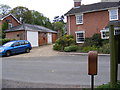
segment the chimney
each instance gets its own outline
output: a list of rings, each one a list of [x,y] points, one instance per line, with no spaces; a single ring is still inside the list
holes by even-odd
[[[81,1],[83,0],[74,0],[74,7],[82,6],[81,5]]]

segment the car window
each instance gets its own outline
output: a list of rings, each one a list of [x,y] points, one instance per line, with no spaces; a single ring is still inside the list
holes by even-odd
[[[25,44],[29,44],[29,42],[27,41],[25,41]]]
[[[25,45],[25,42],[23,41],[19,43],[21,44],[19,45]]]
[[[14,46],[20,46],[20,44],[21,43],[18,42],[14,43]]]

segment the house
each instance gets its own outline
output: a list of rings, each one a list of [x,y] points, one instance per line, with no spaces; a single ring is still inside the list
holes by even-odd
[[[21,22],[15,17],[11,14],[9,14],[7,15],[2,17],[1,15],[0,18],[0,30],[2,30],[2,26],[6,21],[8,24],[8,28],[12,28],[13,27],[21,24]]]
[[[6,38],[20,40],[27,40],[31,42],[32,47],[36,47],[41,45],[54,43],[56,41],[57,37],[57,32],[42,26],[36,25],[26,24],[22,24],[17,26],[16,26],[7,30],[5,30],[6,34]]]
[[[109,22],[116,21],[120,21],[120,0],[102,0],[102,2],[95,3],[93,4],[85,5],[81,5],[81,0],[74,0],[74,7],[65,14],[67,17],[67,34],[71,35],[75,35],[74,36],[76,40],[76,43],[84,43],[85,39],[86,38],[91,37],[96,33],[97,33],[101,34],[101,38],[104,39],[108,39],[107,33],[105,32],[109,32],[109,28],[107,31],[105,28],[107,25],[108,27]]]

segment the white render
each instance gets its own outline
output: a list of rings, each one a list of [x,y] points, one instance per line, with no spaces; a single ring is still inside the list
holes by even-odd
[[[39,46],[38,43],[38,32],[28,31],[27,32],[27,40],[31,43],[32,47],[38,47]]]
[[[101,0],[101,2],[119,2],[120,0]]]

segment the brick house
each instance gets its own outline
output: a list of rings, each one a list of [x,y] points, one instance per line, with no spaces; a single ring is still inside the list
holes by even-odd
[[[36,47],[41,45],[50,44],[55,42],[57,38],[57,32],[42,26],[36,25],[26,24],[23,24],[16,26],[5,31],[6,33],[6,38],[20,40],[27,40],[31,42],[32,47]]]
[[[116,0],[116,2],[104,2],[105,0],[101,0],[104,1],[102,2],[86,5],[81,5],[81,0],[74,0],[74,7],[65,14],[67,17],[67,34],[71,35],[75,35],[74,36],[76,40],[76,43],[84,43],[85,38],[92,37],[95,33],[99,33],[101,34],[101,38],[103,39],[107,39],[109,38],[107,34],[108,34],[109,30],[108,28],[106,29],[107,25],[108,27],[109,22],[111,22],[120,21],[120,2],[119,2],[120,0]],[[110,0],[107,0],[108,1]]]
[[[21,24],[21,22],[11,14],[9,14],[5,16],[4,17],[0,16],[0,30],[2,30],[2,23],[3,25],[6,21],[7,22],[9,27],[7,28],[12,28],[13,27]]]

